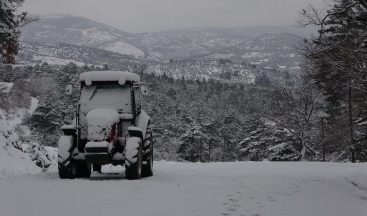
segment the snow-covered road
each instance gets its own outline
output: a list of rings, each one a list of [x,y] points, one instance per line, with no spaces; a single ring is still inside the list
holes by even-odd
[[[125,180],[123,174],[114,173],[123,169],[116,167],[112,169],[104,167],[108,174],[93,174],[92,179],[60,180],[55,172],[17,177],[5,179],[0,179],[0,216],[7,216],[105,216],[136,216],[216,216],[231,215],[266,216],[367,216],[367,164],[304,163],[241,162],[235,163],[216,163],[206,164],[194,163],[155,162],[155,176],[141,180],[133,181]]]

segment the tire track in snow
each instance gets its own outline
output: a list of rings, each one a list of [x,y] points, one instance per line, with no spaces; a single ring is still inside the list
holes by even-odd
[[[247,198],[245,194],[246,194],[250,193],[247,190],[249,187],[245,185],[243,181],[239,181],[239,186],[240,187],[236,188],[235,192],[227,194],[226,196],[226,200],[222,203],[224,210],[221,214],[221,216],[230,216],[234,215],[239,216],[261,216],[261,214],[257,211],[265,207],[263,201],[259,201],[255,198],[254,194]],[[275,201],[275,199],[271,196],[267,196],[269,202],[270,201]],[[257,193],[254,191],[252,191],[252,193]]]
[[[356,182],[352,180],[347,177],[344,177],[345,181],[351,185],[355,187],[354,188],[358,189],[358,195],[357,195],[360,199],[365,200],[367,201],[367,188],[366,188],[362,186]],[[362,193],[363,193],[363,195],[359,194]]]

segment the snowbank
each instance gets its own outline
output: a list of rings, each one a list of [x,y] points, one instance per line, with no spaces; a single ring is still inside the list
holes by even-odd
[[[31,98],[31,104],[28,109],[24,108],[13,108],[10,113],[0,109],[0,178],[10,177],[18,175],[37,173],[41,171],[32,160],[29,154],[23,152],[23,147],[17,132],[15,132],[15,128],[19,126],[26,115],[31,115],[36,109],[39,101],[35,98]],[[0,89],[4,93],[9,93],[14,83],[10,83],[0,82]],[[30,129],[26,126],[20,126],[20,132],[24,136],[30,135]]]
[[[40,170],[30,158],[30,156],[22,151],[22,147],[18,136],[15,132],[13,126],[9,124],[8,120],[6,117],[6,113],[2,110],[0,110],[0,178],[10,177],[18,175],[30,174],[40,172]]]
[[[0,178],[11,177],[19,175],[30,174],[38,173],[41,171],[40,168],[35,165],[33,161],[30,160],[29,155],[11,146],[6,147],[2,144],[2,140],[0,146]],[[0,140],[2,139],[1,137]]]

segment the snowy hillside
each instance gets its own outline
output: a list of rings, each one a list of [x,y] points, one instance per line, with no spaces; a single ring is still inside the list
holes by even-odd
[[[209,56],[212,58],[232,58],[241,59],[242,55],[249,51],[247,48],[251,47],[252,52],[259,52],[259,50],[253,50],[254,47],[259,48],[269,45],[256,38],[264,34],[277,35],[273,41],[280,47],[289,45],[289,42],[293,42],[295,36],[303,38],[302,29],[293,27],[283,26],[276,27],[272,26],[261,26],[230,28],[208,27],[183,29],[146,33],[128,33],[104,24],[99,23],[85,18],[79,17],[59,15],[41,17],[39,21],[27,25],[23,30],[22,37],[22,41],[29,42],[37,42],[43,44],[57,44],[62,43],[88,47],[105,50],[124,55],[129,55],[141,59],[152,61],[164,61],[174,58],[189,58],[197,56]],[[271,50],[272,55],[277,54],[275,50]],[[279,37],[284,37],[284,40],[278,40]],[[283,32],[289,33],[289,35],[283,34]]]
[[[159,75],[166,75],[175,79],[180,79],[184,78],[187,80],[204,80],[208,81],[210,79],[218,80],[226,82],[230,82],[252,84],[255,82],[255,76],[246,66],[239,64],[229,64],[225,62],[217,61],[207,61],[203,60],[201,61],[179,61],[171,62],[163,64],[152,65],[148,67],[147,72],[148,73]]]
[[[199,55],[208,54],[216,50],[233,46],[243,41],[247,37],[243,36],[237,36],[237,37],[230,35],[225,31],[221,29],[201,28],[196,28],[192,29],[187,29],[177,30],[158,32],[137,34],[138,37],[133,41],[151,52],[156,54],[165,60],[172,58],[184,58]]]
[[[28,64],[40,64],[46,62],[51,65],[65,65],[71,63],[73,63],[79,66],[90,65],[101,66],[107,64],[111,67],[122,69],[126,69],[130,65],[142,64],[142,61],[131,56],[119,54],[114,52],[93,48],[88,47],[69,44],[47,44],[35,42],[23,42],[21,45],[18,57],[18,63],[27,65]]]
[[[136,181],[129,181],[124,178],[123,169],[119,167],[103,167],[104,174],[93,173],[91,179],[60,180],[55,172],[0,180],[0,215],[26,215],[30,216],[49,215],[55,216],[76,215],[80,216],[119,215],[139,216],[144,215],[159,216],[163,215],[184,216],[206,216],[210,215],[225,216],[238,216],[243,215],[256,216],[308,216],[312,215],[333,216],[365,216],[367,211],[367,171],[366,164],[306,163],[241,162],[233,163],[187,163],[165,162],[155,162],[155,176]]]
[[[132,38],[132,42],[144,48],[150,52],[158,54],[161,58],[165,60],[173,58],[186,58],[201,55],[211,55],[214,53],[220,53],[225,50],[247,41],[265,34],[277,34],[285,32],[303,36],[304,30],[303,28],[299,28],[287,26],[254,26],[252,27],[223,28],[217,27],[206,27],[182,29],[158,32],[136,34],[137,37]]]
[[[195,28],[146,33],[127,33],[114,28],[85,18],[68,16],[45,16],[38,21],[26,26],[23,33],[18,63],[26,65],[46,62],[51,65],[64,65],[73,63],[79,66],[89,65],[102,66],[107,64],[110,68],[124,70],[139,65],[148,65],[148,72],[160,75],[165,74],[176,79],[184,77],[191,80],[212,79],[227,82],[254,83],[258,77],[261,83],[267,84],[268,80],[273,84],[282,86],[293,84],[301,69],[302,58],[296,48],[302,41],[302,35],[298,28],[284,27],[274,27],[268,26],[236,28]]]
[[[226,59],[234,61],[246,62],[248,64],[269,70],[280,70],[299,71],[299,65],[302,60],[302,57],[297,49],[302,44],[302,37],[288,33],[280,33],[278,34],[265,34],[246,41],[226,49],[202,56],[197,56],[197,58],[210,60],[217,59]]]
[[[63,43],[91,47],[111,51],[125,55],[130,55],[136,57],[142,57],[146,54],[142,50],[131,44],[126,41],[126,38],[133,37],[133,35],[119,30],[106,25],[95,22],[85,18],[69,16],[53,15],[55,16],[47,16],[41,17],[39,21],[30,24],[25,27],[23,31],[22,40],[26,41],[44,43],[46,44],[51,43]]]

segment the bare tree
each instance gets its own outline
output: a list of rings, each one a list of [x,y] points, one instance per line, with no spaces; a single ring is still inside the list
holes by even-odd
[[[313,142],[311,141],[312,137],[312,131],[317,120],[316,115],[321,103],[321,94],[315,86],[314,82],[305,75],[300,78],[300,85],[293,88],[284,87],[281,92],[282,100],[279,100],[277,106],[273,108],[271,112],[264,117],[283,127],[296,137],[299,142],[295,144],[301,151],[302,159],[311,159],[316,153]]]

